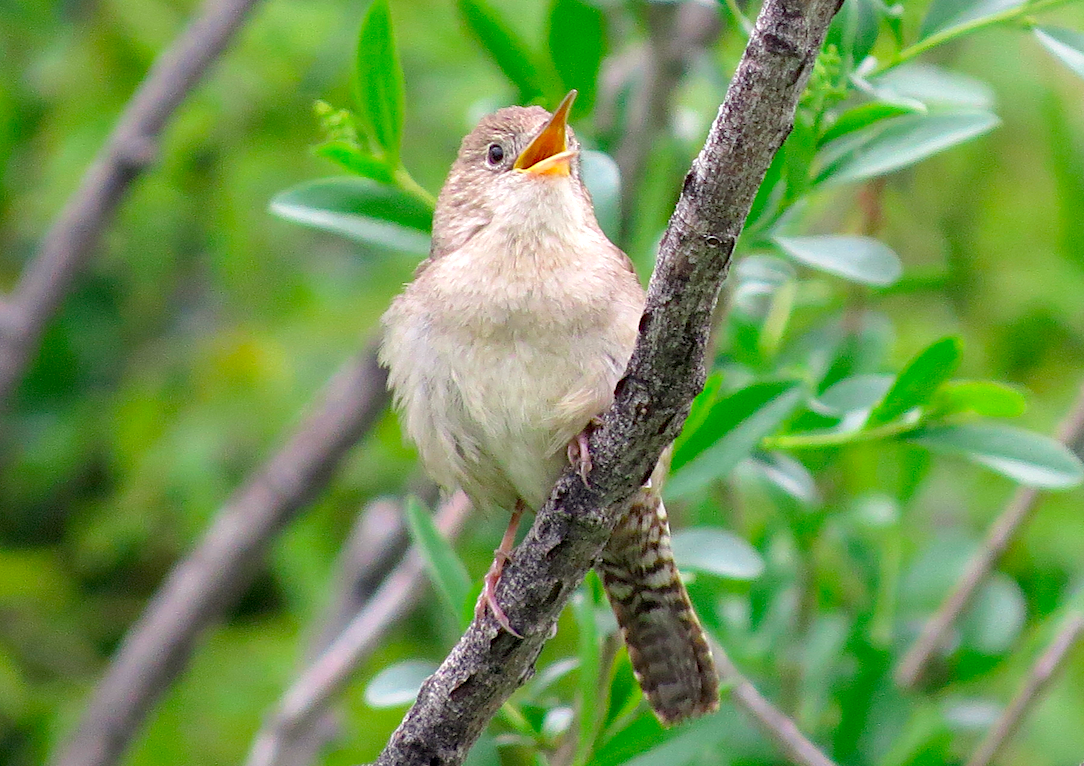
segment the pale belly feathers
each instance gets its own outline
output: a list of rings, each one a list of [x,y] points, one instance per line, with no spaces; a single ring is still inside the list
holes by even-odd
[[[432,261],[385,314],[386,337],[381,353],[408,436],[416,443],[430,476],[449,489],[459,485],[479,506],[511,509],[519,497],[532,509],[540,507],[567,461],[566,444],[611,403],[614,388],[630,357],[643,307],[643,291],[634,274],[626,269],[621,253],[602,239],[598,254],[555,253],[521,254],[518,264],[490,255],[482,241]]]

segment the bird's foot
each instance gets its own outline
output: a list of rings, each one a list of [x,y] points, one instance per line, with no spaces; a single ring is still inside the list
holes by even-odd
[[[509,553],[497,548],[493,562],[483,581],[484,585],[475,610],[475,616],[479,619],[483,617],[487,608],[491,611],[501,628],[510,634],[518,638],[524,637],[512,627],[508,618],[504,611],[497,601],[496,596],[496,587],[501,575],[504,565],[509,558]]]
[[[587,475],[591,472],[593,466],[588,443],[588,434],[603,423],[599,417],[594,417],[588,423],[583,430],[570,440],[567,449],[567,455],[570,465],[577,470],[579,476],[586,486],[590,486]]]

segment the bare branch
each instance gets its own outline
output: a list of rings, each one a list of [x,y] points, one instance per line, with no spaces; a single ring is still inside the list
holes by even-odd
[[[946,636],[954,623],[971,602],[980,585],[986,580],[1000,558],[1029,518],[1040,495],[1037,489],[1030,487],[1020,487],[990,529],[982,546],[972,557],[950,593],[924,625],[920,634],[895,669],[895,681],[902,687],[912,687],[919,681],[931,659],[946,642]],[[1062,443],[1072,448],[1084,437],[1084,385],[1074,405],[1059,427],[1057,437]]]
[[[805,737],[792,720],[772,705],[740,672],[721,648],[715,645],[713,649],[723,688],[728,690],[730,699],[754,719],[768,737],[777,743],[791,762],[803,766],[836,766],[817,746]]]
[[[698,3],[647,3],[644,8],[648,31],[648,38],[642,50],[634,53],[640,60],[631,69],[637,70],[642,82],[628,111],[628,121],[615,154],[624,188],[622,211],[622,231],[628,236],[630,220],[635,211],[635,203],[650,150],[660,132],[666,128],[672,116],[672,107],[681,79],[692,63],[719,35],[723,27],[718,8]],[[632,77],[635,71],[625,71],[622,79]]]
[[[1028,713],[1061,667],[1067,655],[1084,633],[1084,614],[1072,613],[1054,639],[1033,666],[1020,689],[968,761],[966,766],[989,766],[1005,743],[1014,735],[1023,719]]]
[[[132,626],[107,672],[96,689],[76,733],[53,762],[57,766],[111,766],[120,758],[152,707],[186,665],[200,632],[218,619],[252,579],[272,539],[324,483],[345,452],[370,428],[387,404],[385,373],[371,351],[364,351],[338,371],[314,407],[280,451],[255,473],[223,508],[197,548],[176,565],[138,622]]]
[[[36,351],[42,333],[89,257],[99,237],[133,180],[156,158],[158,138],[169,118],[244,22],[257,0],[209,0],[198,17],[156,61],[129,101],[109,138],[43,239],[37,254],[27,265],[11,296],[0,304],[0,404],[6,401],[21,380],[25,367]]]
[[[567,470],[503,573],[496,593],[508,618],[524,639],[500,630],[490,614],[475,620],[435,674],[424,683],[415,703],[377,761],[382,766],[453,766],[460,764],[490,718],[506,698],[533,673],[534,663],[564,604],[600,554],[625,503],[648,476],[664,447],[674,439],[704,378],[704,355],[713,311],[738,235],[765,170],[792,127],[795,110],[839,0],[766,0],[748,46],[704,146],[685,181],[680,200],[663,241],[640,326],[640,338],[625,376],[617,386],[614,403],[588,441],[594,465],[588,487],[573,470]]]
[[[255,740],[246,762],[248,766],[277,766],[284,763],[282,758],[328,706],[331,700],[344,689],[356,669],[370,654],[393,624],[407,614],[424,596],[425,568],[418,551],[411,550],[395,570],[391,572],[372,598],[333,642],[297,679],[280,700],[276,710]],[[442,533],[451,539],[457,536],[470,511],[470,504],[463,492],[458,492],[443,504],[435,522]]]
[[[342,547],[336,567],[336,583],[332,589],[335,596],[327,611],[327,616],[318,623],[318,630],[306,653],[306,666],[321,655],[335,640],[354,616],[368,603],[388,572],[405,554],[408,543],[401,504],[390,498],[380,498],[367,504],[357,516],[351,531]],[[311,718],[306,726],[298,728],[289,743],[277,749],[274,761],[279,766],[307,766],[314,762],[323,746],[335,737],[339,728],[338,716],[333,709],[326,709]]]

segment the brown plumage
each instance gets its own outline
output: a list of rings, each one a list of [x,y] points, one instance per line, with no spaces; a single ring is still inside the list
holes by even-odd
[[[541,507],[590,421],[608,407],[635,343],[645,295],[627,257],[599,229],[588,192],[580,179],[577,141],[565,124],[570,98],[552,116],[539,107],[503,109],[485,118],[465,139],[437,202],[431,254],[384,316],[385,338],[381,353],[407,435],[415,442],[430,476],[447,488],[461,487],[479,508],[503,508],[514,515],[487,579],[480,610],[488,606],[505,630],[515,633],[494,597],[494,587],[511,547],[520,512]],[[599,566],[640,682],[661,721],[673,723],[717,707],[717,681],[707,642],[671,558],[667,522],[658,489],[665,470],[661,468],[652,487],[643,489],[616,530]]]

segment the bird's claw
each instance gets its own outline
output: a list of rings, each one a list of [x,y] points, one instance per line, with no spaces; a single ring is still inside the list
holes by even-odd
[[[496,600],[496,586],[499,581],[504,564],[508,559],[508,553],[498,549],[495,553],[494,561],[490,569],[485,576],[483,590],[476,605],[475,617],[479,619],[483,617],[488,607],[501,628],[513,636],[522,639],[522,635],[512,627],[508,618],[503,609]]]

